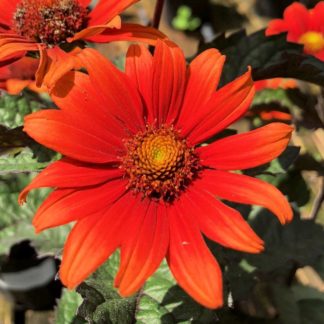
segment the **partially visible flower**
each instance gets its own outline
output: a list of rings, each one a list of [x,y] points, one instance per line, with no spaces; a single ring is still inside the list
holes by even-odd
[[[276,89],[280,88],[284,89],[295,88],[297,87],[297,83],[296,81],[292,79],[278,78],[271,78],[273,79],[268,79],[256,81],[254,82],[256,91],[260,91],[266,89]]]
[[[275,19],[270,22],[266,32],[267,36],[281,33],[283,32],[287,32],[287,40],[296,43],[303,44],[305,53],[313,55],[319,59],[324,61],[324,1],[320,1],[313,9],[309,10],[304,6],[301,3],[295,2],[286,8],[284,12],[284,19]]]
[[[24,57],[19,60],[7,65],[0,68],[0,88],[13,95],[19,94],[24,88],[28,88],[33,91],[38,92],[44,92],[45,90],[44,88],[40,88],[36,86],[35,75],[37,68],[39,64],[39,60],[28,57]]]
[[[24,56],[31,51],[47,55],[41,58],[41,62],[46,65],[45,60],[54,55],[53,49],[60,47],[68,50],[69,43],[80,41],[101,42],[107,42],[120,40],[143,41],[154,45],[157,39],[166,37],[156,29],[135,24],[126,24],[121,22],[120,13],[139,0],[99,0],[93,11],[89,9],[90,0],[0,0],[0,66],[11,62]],[[45,70],[40,67],[37,76],[38,85],[43,81]],[[65,66],[65,61],[61,62],[62,67],[69,71],[69,66]]]
[[[53,191],[37,211],[33,223],[37,232],[76,220],[64,248],[60,277],[63,283],[71,288],[83,281],[117,249],[121,249],[121,261],[115,284],[122,296],[129,296],[136,292],[155,271],[165,256],[173,274],[180,286],[197,301],[209,308],[221,307],[223,300],[222,278],[220,267],[205,243],[203,235],[229,248],[258,254],[263,248],[263,242],[254,232],[238,211],[226,205],[221,199],[247,204],[255,204],[267,208],[274,213],[282,224],[292,219],[292,211],[287,201],[277,188],[261,180],[231,171],[254,167],[268,162],[280,155],[288,144],[293,128],[277,122],[246,133],[223,138],[207,145],[200,145],[247,113],[254,95],[254,89],[250,71],[216,91],[225,58],[215,49],[207,50],[194,59],[188,68],[182,50],[171,43],[158,41],[153,57],[145,46],[132,45],[127,53],[125,74],[94,50],[86,49],[78,55],[89,75],[76,71],[69,72],[56,84],[51,97],[60,109],[39,111],[26,117],[24,130],[38,142],[65,155],[63,159],[52,164],[36,177],[20,194],[20,203],[24,202],[29,191],[41,187],[54,187]]]
[[[293,117],[289,112],[287,108],[284,108],[279,105],[279,106],[275,103],[271,104],[267,105],[263,105],[255,107],[248,111],[247,116],[248,117],[252,117],[252,118],[256,117],[261,119],[262,121],[267,122],[279,121],[287,123],[291,123],[293,118]]]

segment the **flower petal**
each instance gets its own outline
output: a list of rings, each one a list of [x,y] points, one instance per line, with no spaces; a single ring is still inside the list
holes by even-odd
[[[281,123],[272,123],[265,126],[245,133],[227,137],[216,141],[210,145],[201,147],[196,150],[198,152],[203,165],[218,169],[229,170],[235,170],[251,168],[267,163],[279,156],[284,151],[288,144],[294,127]]]
[[[258,253],[263,250],[263,242],[255,233],[238,211],[225,205],[208,192],[208,186],[204,185],[203,180],[192,185],[183,196],[182,203],[187,212],[197,219],[201,231],[210,239],[226,247],[241,251],[252,253]]]
[[[33,224],[37,233],[45,229],[58,226],[93,215],[98,212],[104,213],[106,209],[126,192],[127,180],[116,179],[118,180],[107,181],[107,183],[85,188],[81,188],[77,190],[71,189],[58,189],[51,193],[49,196],[38,209],[33,220]]]
[[[46,187],[69,188],[76,188],[90,186],[99,184],[109,180],[122,177],[123,171],[118,168],[109,166],[99,165],[84,163],[67,158],[64,158],[51,164],[33,179],[31,183],[23,189],[19,196],[19,202],[21,203],[25,202],[28,194],[31,190],[38,188]]]
[[[310,19],[308,11],[306,7],[300,3],[296,2],[294,2],[294,3],[287,7],[284,12],[284,20],[289,27],[288,40],[292,41],[296,41],[302,33],[306,32],[308,29],[310,21]]]
[[[115,143],[119,142],[119,146],[123,147],[122,139],[128,137],[129,133],[127,129],[110,111],[111,104],[108,97],[104,94],[100,93],[87,74],[75,71],[71,71],[61,78],[52,90],[51,94],[51,98],[60,109],[74,114],[78,116],[83,116],[84,120],[89,118],[89,111],[91,111],[91,117],[98,125],[100,124],[114,141]]]
[[[145,129],[143,106],[138,92],[136,88],[132,83],[128,76],[120,71],[110,62],[103,56],[93,49],[87,48],[80,53],[79,57],[82,61],[82,63],[89,73],[90,79],[100,92],[106,96],[106,100],[110,104],[109,109],[110,113],[117,119],[123,122],[128,129],[134,133]]]
[[[34,113],[25,117],[24,130],[35,140],[45,146],[77,160],[93,163],[119,162],[117,156],[119,153],[118,143],[114,143],[109,133],[99,125],[88,119],[86,121],[82,116],[72,115],[66,112],[55,110],[42,110]]]
[[[288,31],[288,27],[286,22],[282,19],[275,19],[270,21],[267,28],[265,32],[265,35],[268,36],[274,35]]]
[[[90,4],[92,0],[77,0],[77,1],[80,5],[84,7],[88,7]]]
[[[248,72],[223,87],[214,93],[208,103],[202,106],[199,113],[195,114],[195,122],[193,123],[184,124],[181,131],[182,135],[187,138],[191,144],[197,144],[206,140],[233,123],[243,115],[246,113],[253,99],[255,92],[251,75],[251,69],[249,68]]]
[[[222,306],[223,302],[222,275],[219,266],[214,257],[209,250],[199,230],[199,227],[195,219],[189,214],[187,214],[187,207],[183,208],[179,208],[178,204],[175,204],[174,209],[169,213],[170,227],[170,244],[167,258],[170,269],[180,286],[194,299],[206,307],[211,308],[216,308]]]
[[[33,81],[31,80],[12,79],[8,79],[6,83],[6,92],[12,95],[17,95],[23,91],[23,89],[24,89],[29,86],[29,84]]]
[[[309,13],[309,29],[312,30],[322,32],[320,33],[324,34],[324,23],[323,25],[324,17],[324,2],[322,1],[321,1],[316,4],[316,5]]]
[[[78,221],[70,233],[64,247],[62,262],[60,270],[60,280],[69,288],[73,288],[79,284],[101,265],[116,249],[120,244],[123,232],[123,225],[128,216],[129,212],[133,209],[137,202],[132,193],[129,193],[122,197],[112,205],[108,210],[99,212],[98,214],[90,216]]]
[[[16,9],[17,5],[20,1],[21,0],[1,0],[0,3],[1,10],[0,13],[0,23],[1,23],[9,27],[11,27],[14,13]]]
[[[181,107],[185,89],[186,77],[186,62],[182,50],[177,46],[171,42],[158,41],[153,58],[153,115],[149,115],[149,122],[157,121],[157,125],[159,126],[166,123],[172,123],[178,115]]]
[[[204,170],[204,183],[209,192],[217,196],[230,201],[246,204],[258,205],[266,208],[276,215],[281,223],[284,224],[292,219],[293,215],[292,210],[287,200],[279,190],[273,186],[259,179],[250,177],[245,175],[231,173],[223,171],[213,170]]]
[[[112,19],[112,20],[105,24],[101,24],[91,25],[88,27],[83,29],[67,39],[68,42],[72,42],[83,39],[83,40],[92,41],[92,37],[96,37],[95,36],[100,34],[106,30],[117,30],[121,28],[121,16],[117,16]]]
[[[94,9],[90,12],[89,16],[90,20],[89,23],[91,26],[94,25],[104,24],[108,22],[121,13],[127,8],[131,6],[133,4],[139,1],[140,0],[109,0],[111,1],[103,0],[99,0]]]
[[[148,111],[152,111],[152,74],[153,58],[151,54],[147,48],[143,45],[131,45],[128,50],[126,57],[126,61],[125,70],[126,73],[138,89],[142,97],[145,104],[146,110],[146,116],[147,118]]]
[[[50,49],[44,49],[40,51],[41,55],[41,61],[38,70],[36,74],[36,80],[39,87],[42,83],[48,87],[49,91],[51,91],[59,79],[64,75],[70,71],[74,69],[81,69],[81,63],[78,58],[77,54],[81,51],[79,48],[75,48],[72,52],[67,53],[58,47],[55,47]]]
[[[169,242],[169,223],[167,215],[166,207],[160,204],[151,201],[148,207],[139,212],[137,209],[136,212],[128,216],[134,219],[128,220],[128,227],[125,228],[125,236],[121,245],[121,262],[120,269],[115,280],[115,286],[119,287],[119,291],[122,296],[129,296],[136,292],[144,283],[148,277],[154,273],[159,266],[166,254]]]
[[[120,28],[116,28],[110,27],[104,30],[96,32],[93,36],[89,34],[83,37],[88,41],[98,43],[105,43],[115,41],[130,41],[143,42],[152,45],[156,45],[158,39],[166,39],[167,37],[163,33],[156,29],[151,27],[143,26],[138,24],[126,23],[122,23]]]
[[[206,104],[214,92],[215,92],[219,82],[223,66],[226,57],[221,55],[217,49],[210,49],[203,52],[194,59],[189,66],[187,74],[188,76],[188,81],[180,116],[177,124],[181,129],[183,124],[190,123],[191,120],[195,120],[196,114],[204,104]]]
[[[20,57],[24,56],[26,51],[38,51],[39,49],[38,45],[35,43],[28,42],[24,42],[21,40],[15,40],[11,42],[6,39],[4,40],[0,39],[0,43],[3,43],[4,41],[8,41],[8,42],[4,44],[0,44],[0,61],[3,61],[8,60],[14,57]]]

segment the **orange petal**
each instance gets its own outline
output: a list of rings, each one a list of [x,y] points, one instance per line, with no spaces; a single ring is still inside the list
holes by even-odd
[[[121,28],[121,20],[120,16],[115,16],[112,20],[105,24],[95,25],[90,26],[73,35],[73,37],[67,38],[68,42],[71,42],[82,39],[87,39],[91,40],[91,37],[100,34],[106,30],[108,29],[112,29],[112,30]]]
[[[1,8],[0,15],[0,23],[5,24],[3,25],[10,26],[11,28],[13,16],[16,9],[17,5],[20,1],[21,0],[1,0],[1,5],[0,3]]]
[[[113,19],[113,18],[121,13],[127,8],[133,4],[139,1],[140,0],[115,0],[111,1],[103,0],[99,0],[95,7],[94,8],[90,13],[89,15],[90,19],[89,23],[91,26],[101,24],[105,24]]]
[[[293,214],[292,210],[287,200],[279,190],[273,186],[259,179],[250,177],[245,175],[231,173],[223,171],[213,170],[205,170],[203,182],[209,192],[217,196],[230,201],[246,204],[258,205],[266,208],[276,215],[282,224],[291,221]]]
[[[40,49],[41,56],[40,63],[37,73],[36,71],[36,81],[38,86],[44,85],[51,91],[59,79],[63,76],[68,72],[72,70],[81,68],[81,63],[78,58],[78,54],[80,50],[77,48],[71,52],[67,53],[56,46],[56,47],[49,49]]]
[[[140,25],[136,24],[127,23],[123,23],[120,29],[110,29],[112,28],[107,29],[100,34],[91,37],[87,37],[85,40],[98,43],[105,43],[115,41],[124,41],[143,42],[151,45],[155,45],[160,38],[166,40],[167,38],[163,33],[158,30],[154,28]]]
[[[203,52],[192,61],[188,69],[188,80],[183,104],[177,125],[181,128],[187,122],[188,118],[192,118],[200,109],[210,98],[215,92],[219,82],[223,66],[226,57],[221,55],[217,49],[210,49]]]
[[[112,205],[108,210],[99,212],[98,214],[87,217],[77,222],[69,235],[64,247],[62,262],[60,269],[60,280],[69,288],[73,288],[79,284],[84,280],[102,264],[116,249],[120,244],[123,232],[123,226],[129,214],[137,202],[132,194],[126,194]]]
[[[192,115],[190,119],[187,120],[187,124],[184,124],[181,132],[183,136],[186,136],[191,144],[197,144],[206,140],[233,123],[243,115],[246,113],[253,99],[255,91],[253,85],[253,81],[251,77],[251,69],[249,68],[248,72],[223,87],[214,93],[208,102],[200,108],[199,113]]]
[[[183,196],[181,202],[187,213],[191,214],[193,218],[196,217],[201,231],[209,238],[222,245],[237,250],[252,253],[258,253],[263,250],[263,242],[255,233],[239,212],[225,205],[208,192],[208,187],[204,185],[203,180],[194,183]]]
[[[116,277],[115,284],[119,289],[121,296],[129,296],[136,292],[144,283],[156,270],[165,256],[168,248],[169,240],[169,224],[166,209],[166,207],[152,201],[145,211],[140,213],[136,212],[128,216],[134,218],[128,221],[128,227],[125,227],[125,234],[121,247],[121,262],[120,269]]]
[[[69,188],[77,188],[87,186],[96,185],[106,181],[121,177],[123,173],[120,169],[97,165],[84,163],[66,158],[64,158],[51,164],[33,179],[31,183],[23,189],[19,196],[19,203],[21,204],[26,201],[26,197],[31,190],[38,188],[46,187]]]
[[[87,74],[80,72],[69,72],[57,82],[51,92],[51,98],[60,109],[79,116],[79,117],[83,116],[84,119],[88,119],[89,110],[91,110],[91,117],[94,122],[101,125],[115,142],[122,146],[124,145],[122,139],[129,136],[128,130],[125,128],[124,124],[110,113],[110,107],[112,107],[114,103],[114,98],[112,104],[110,99],[111,97],[98,92],[98,88],[93,83]]]
[[[9,94],[14,95],[15,95],[19,94],[22,90],[28,86],[29,86],[32,81],[32,80],[11,79],[10,79],[6,81],[6,90]]]
[[[117,153],[120,150],[119,143],[115,143],[108,132],[99,125],[95,124],[90,119],[84,120],[83,116],[73,115],[57,110],[42,110],[25,117],[24,130],[35,140],[45,146],[77,160],[93,163],[97,163],[118,162]]]
[[[128,128],[131,132],[136,133],[141,130],[145,129],[143,106],[138,90],[126,74],[119,70],[109,61],[103,56],[93,49],[88,48],[80,52],[79,57],[82,61],[82,65],[87,69],[91,81],[97,89],[97,93],[102,93],[105,101],[109,102],[108,110],[110,114],[123,123],[124,127]]]
[[[168,257],[167,257],[170,269],[180,286],[193,298],[198,302],[208,308],[217,308],[222,306],[223,302],[222,276],[220,268],[214,257],[209,250],[199,230],[199,226],[194,218],[187,214],[187,207],[184,209],[175,207],[169,214],[170,224],[170,243]]]
[[[286,22],[281,19],[275,19],[270,21],[268,26],[265,32],[266,36],[269,36],[285,32],[287,31],[288,27],[286,23]]]
[[[4,61],[13,57],[17,57],[18,56],[22,57],[26,51],[38,51],[38,47],[37,44],[33,43],[19,42],[9,42],[2,45],[0,43],[0,61]]]
[[[230,170],[237,170],[255,167],[269,162],[279,156],[286,148],[289,142],[293,128],[291,126],[281,123],[272,123],[263,127],[241,134],[230,136],[216,141],[210,145],[201,147],[196,150],[198,152],[203,165],[217,169]]]
[[[171,42],[158,41],[153,58],[153,97],[153,114],[148,116],[149,122],[156,120],[158,125],[159,126],[166,123],[172,123],[178,115],[181,107],[185,89],[186,81],[185,75],[186,71],[186,62],[182,50],[177,46]]]
[[[77,190],[71,189],[58,189],[51,193],[49,196],[38,209],[33,220],[33,224],[37,233],[45,229],[63,225],[76,220],[79,220],[99,212],[103,213],[107,208],[124,194],[126,190],[127,180],[116,179],[93,187],[81,188]]]
[[[146,112],[152,112],[152,104],[153,106],[152,97],[152,91],[153,93],[152,84],[152,74],[153,58],[151,54],[147,48],[143,45],[131,45],[128,50],[126,57],[125,71],[140,92],[146,107]],[[153,122],[152,117],[154,116],[150,116],[150,122]]]

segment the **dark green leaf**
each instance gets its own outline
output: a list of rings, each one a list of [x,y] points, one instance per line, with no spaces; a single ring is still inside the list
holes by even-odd
[[[252,72],[254,80],[259,80],[277,77],[287,77],[315,83],[324,86],[324,63],[312,56],[306,55],[302,53],[302,46],[286,42],[286,34],[283,34],[266,37],[263,29],[250,35],[247,35],[241,31],[227,38],[223,34],[210,43],[201,45],[200,51],[209,48],[218,48],[227,58],[222,79],[222,84],[226,84],[245,72],[248,66],[252,67]]]
[[[121,323],[126,324],[130,324],[134,322],[136,302],[136,296],[128,298],[122,298],[113,287],[113,280],[118,267],[119,257],[119,253],[116,253],[88,279],[77,288],[77,290],[83,298],[83,302],[78,310],[78,317],[92,323],[103,323],[117,324]]]
[[[295,215],[293,221],[289,224],[282,226],[271,213],[265,210],[262,210],[253,221],[253,226],[258,234],[265,240],[265,251],[259,255],[247,255],[247,259],[249,263],[258,268],[261,272],[266,273],[272,276],[282,276],[288,280],[290,275],[299,267],[313,263],[318,257],[324,254],[324,243],[323,239],[324,231],[323,226],[317,224],[310,220],[306,220],[300,219],[298,215]]]
[[[324,311],[323,313],[324,306],[324,302],[323,300],[313,299],[306,299],[298,302],[300,309],[302,320],[302,324],[323,324],[324,322]]]

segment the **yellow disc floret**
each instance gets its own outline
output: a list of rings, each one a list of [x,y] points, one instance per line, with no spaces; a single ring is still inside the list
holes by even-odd
[[[321,32],[310,31],[305,33],[299,38],[299,43],[303,44],[304,46],[305,51],[309,53],[316,53],[324,49],[324,36]]]
[[[180,138],[179,134],[170,126],[163,126],[157,130],[149,126],[146,131],[138,134],[126,142],[127,155],[123,157],[123,167],[129,177],[129,188],[133,189],[137,192],[142,192],[144,196],[157,199],[162,199],[166,201],[170,201],[176,197],[179,191],[183,190],[191,181],[196,175],[199,169],[199,163],[198,158],[194,153],[194,149],[187,146],[186,141]]]

